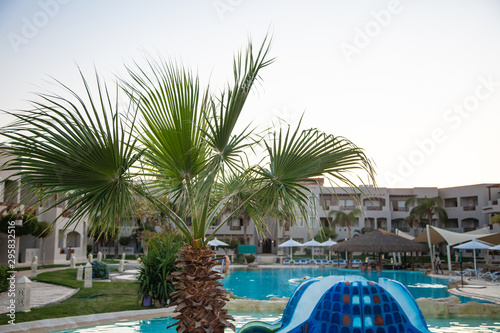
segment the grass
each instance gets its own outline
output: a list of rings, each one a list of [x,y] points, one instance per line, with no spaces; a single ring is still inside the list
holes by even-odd
[[[33,280],[61,285],[73,288],[81,288],[75,295],[70,298],[59,303],[54,303],[41,308],[35,308],[26,313],[16,313],[16,323],[37,320],[103,313],[146,309],[140,304],[136,295],[137,289],[137,285],[132,282],[93,282],[92,288],[83,288],[83,281],[76,281],[76,275],[77,269],[70,269],[58,271],[41,273]],[[8,323],[9,317],[2,315],[0,318],[0,325],[4,325]]]
[[[56,268],[61,267],[69,267],[69,265],[63,264],[53,264],[51,265],[38,265],[37,268],[40,269]],[[15,268],[14,271],[22,271],[31,270],[31,269],[30,265],[29,267],[25,267]]]

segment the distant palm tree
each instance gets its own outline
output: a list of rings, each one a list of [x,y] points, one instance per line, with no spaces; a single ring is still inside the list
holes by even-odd
[[[418,226],[420,225],[422,219],[421,216],[414,212],[414,213],[403,219],[408,223],[408,224],[412,226],[415,238],[416,237],[417,237],[418,230]]]
[[[262,69],[273,62],[268,57],[270,42],[266,39],[255,53],[250,43],[245,54],[239,54],[233,63],[234,82],[219,94],[201,88],[197,76],[180,65],[163,61],[148,61],[146,66],[128,70],[130,78],[120,82],[132,107],[126,119],[119,109],[123,104],[117,93],[110,93],[97,75],[97,91],[93,91],[84,77],[85,92],[82,96],[67,87],[69,97],[42,94],[31,110],[9,113],[18,120],[0,129],[0,134],[9,140],[1,147],[12,159],[3,168],[12,172],[13,177],[21,177],[28,188],[33,189],[41,200],[53,207],[65,203],[64,211],[73,211],[67,227],[87,218],[92,225],[114,226],[117,221],[129,220],[134,214],[135,202],[140,198],[145,198],[170,219],[187,240],[177,260],[183,270],[173,273],[176,291],[173,295],[177,316],[177,332],[205,332],[222,333],[226,327],[235,328],[224,307],[227,301],[225,289],[221,289],[220,274],[212,269],[215,264],[214,253],[207,244],[213,234],[223,226],[233,214],[229,214],[216,226],[218,220],[229,206],[238,215],[256,199],[261,217],[278,211],[284,216],[303,216],[307,221],[310,191],[303,179],[326,176],[356,188],[346,175],[352,171],[364,171],[372,181],[375,174],[371,162],[362,150],[346,139],[323,133],[316,129],[282,128],[271,130],[268,137],[252,138],[250,129],[236,130],[240,115],[247,98]],[[232,175],[248,177],[256,190],[253,195],[238,197],[243,193],[237,190],[224,192],[224,182]],[[263,164],[249,165],[245,156],[258,143],[265,148]],[[59,200],[49,201],[59,193]]]
[[[416,206],[411,209],[409,217],[413,222],[415,236],[416,238],[416,229],[415,225],[417,225],[422,222],[421,217],[426,217],[427,219],[426,223],[432,225],[432,219],[434,215],[437,215],[438,221],[442,222],[446,222],[448,218],[445,210],[443,207],[443,200],[439,196],[430,198],[426,197],[422,198],[413,197],[406,200],[405,205],[407,209],[412,206]]]
[[[348,227],[348,239],[351,239],[351,229],[358,216],[360,217],[363,216],[363,211],[361,208],[357,207],[353,209],[348,213],[344,211],[331,211],[329,214],[330,217],[333,217],[333,223],[337,225],[344,226]]]

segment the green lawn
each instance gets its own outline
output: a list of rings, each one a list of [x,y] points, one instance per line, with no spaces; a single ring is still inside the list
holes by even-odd
[[[83,281],[76,281],[76,269],[69,269],[60,271],[48,272],[39,274],[34,280],[62,285],[74,288],[82,288],[79,292],[70,298],[60,303],[56,303],[40,308],[36,308],[27,313],[16,313],[16,323],[22,322],[53,318],[59,318],[63,317],[122,311],[147,309],[140,304],[136,295],[137,285],[132,282],[94,282],[92,288],[83,289]],[[0,325],[8,324],[9,317],[2,315],[0,318]]]

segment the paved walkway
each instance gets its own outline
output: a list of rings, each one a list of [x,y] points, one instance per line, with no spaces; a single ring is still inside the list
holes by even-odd
[[[42,282],[32,281],[31,284],[31,291],[30,300],[31,308],[41,307],[47,304],[55,302],[59,302],[68,298],[75,294],[79,290],[71,288]],[[7,307],[10,302],[8,291],[0,294],[0,314],[6,313],[9,311]],[[26,271],[22,271],[16,272],[16,281],[20,279],[23,275],[29,278],[31,274],[31,269]],[[60,267],[58,268],[42,269],[38,270],[38,273],[61,270],[68,269],[68,267]]]
[[[489,280],[485,279],[481,279],[464,277],[464,286],[460,285],[461,279],[459,276],[453,275],[449,276],[445,275],[444,277],[448,278],[452,278],[459,282],[458,286],[456,288],[452,288],[448,290],[451,293],[456,295],[477,298],[495,303],[496,304],[500,304],[500,282],[493,282]],[[438,277],[443,277],[442,275],[432,275]]]

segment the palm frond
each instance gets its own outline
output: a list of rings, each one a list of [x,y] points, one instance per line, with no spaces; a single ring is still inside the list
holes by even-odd
[[[95,81],[98,97],[93,97],[89,83],[80,71],[87,99],[80,98],[71,88],[61,84],[70,97],[52,94],[40,94],[38,100],[33,101],[34,109],[30,110],[10,113],[17,120],[1,129],[0,134],[9,139],[1,147],[9,161],[1,167],[7,171],[13,171],[12,178],[20,177],[23,184],[35,193],[40,201],[47,204],[47,209],[57,206],[65,206],[64,211],[72,214],[66,226],[72,225],[84,217],[110,225],[129,217],[133,206],[133,180],[129,170],[140,157],[140,153],[135,152],[136,141],[132,138],[128,129],[124,127],[118,113],[118,102],[113,103],[107,87],[96,74]]]

